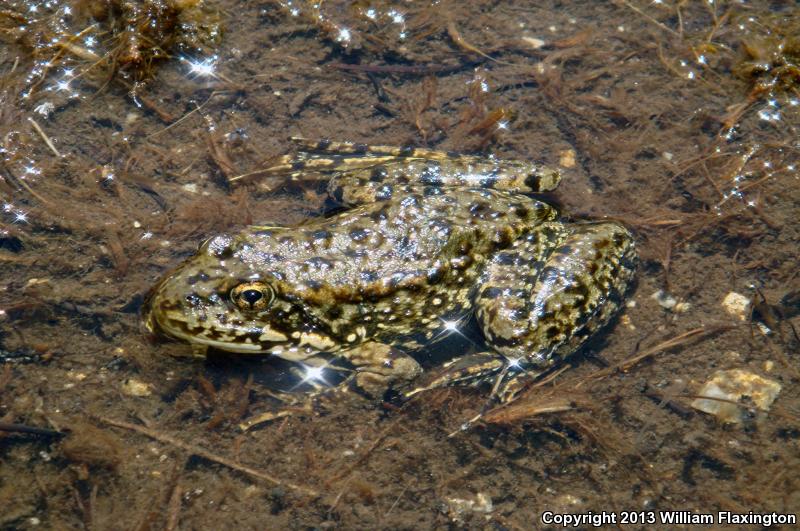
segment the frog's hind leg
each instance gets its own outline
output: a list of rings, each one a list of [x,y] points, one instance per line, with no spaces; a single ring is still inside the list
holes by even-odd
[[[282,176],[294,181],[318,180],[330,177],[329,194],[346,205],[352,205],[390,198],[395,187],[403,185],[434,187],[486,188],[521,193],[545,192],[556,188],[561,178],[560,171],[531,161],[509,160],[475,156],[408,146],[400,147],[308,139],[295,137],[291,139],[298,147],[299,151],[273,159],[270,166],[232,179]]]
[[[497,253],[489,264],[480,280],[476,298],[476,316],[488,344],[497,350],[482,352],[458,358],[444,365],[430,381],[408,393],[407,397],[425,390],[448,386],[472,386],[491,384],[493,389],[492,398],[502,401],[509,382],[521,373],[532,375],[540,373],[542,368],[532,365],[522,353],[499,348],[503,341],[527,334],[527,324],[520,324],[519,319],[528,312],[529,300],[537,279],[553,249],[559,247],[570,235],[569,229],[561,222],[546,221],[537,225],[534,230],[512,243],[511,247]]]
[[[458,358],[447,364],[426,383],[404,395],[410,397],[424,390],[456,385],[492,384],[491,402],[509,402],[532,380],[554,368],[558,362],[578,349],[593,333],[607,324],[621,306],[623,296],[633,278],[637,259],[631,234],[617,223],[600,223],[565,225],[558,222],[545,222],[496,255],[487,267],[475,297],[476,317],[493,352],[483,352]],[[467,427],[481,417],[482,412],[463,426]]]
[[[637,259],[632,237],[624,227],[615,223],[594,223],[565,225],[554,222],[544,224],[513,244],[510,249],[497,255],[489,265],[475,301],[477,317],[488,343],[508,360],[509,373],[526,373],[534,376],[547,370],[580,348],[591,335],[608,323],[621,306],[623,297],[633,278]],[[503,401],[508,400],[517,392],[514,374],[507,374],[495,385],[497,396]]]
[[[291,137],[290,139],[302,152],[335,155],[349,155],[361,157],[369,157],[416,158],[433,160],[437,159],[442,160],[463,157],[460,154],[436,150],[432,150],[410,146],[390,146],[338,141],[333,141],[329,139],[312,139],[300,137]]]

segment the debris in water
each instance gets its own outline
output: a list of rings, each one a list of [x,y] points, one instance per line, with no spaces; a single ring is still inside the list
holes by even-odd
[[[493,506],[491,498],[487,495],[483,493],[477,493],[475,499],[453,498],[446,498],[448,514],[452,521],[458,523],[464,523],[466,516],[470,513],[485,513],[487,520],[490,514],[493,510]]]
[[[703,397],[693,400],[691,404],[695,409],[714,415],[724,422],[729,423],[741,423],[753,413],[762,414],[768,410],[781,390],[781,386],[778,382],[764,378],[748,371],[739,369],[733,369],[722,371],[717,371],[711,379],[703,385],[698,394]]]

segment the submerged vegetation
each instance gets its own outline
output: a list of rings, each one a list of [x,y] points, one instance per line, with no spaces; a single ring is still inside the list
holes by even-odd
[[[0,12],[0,39],[18,43],[28,50],[31,59],[35,61],[27,78],[28,87],[22,98],[29,101],[37,101],[40,91],[75,92],[81,83],[92,83],[96,90],[113,81],[124,83],[134,95],[143,83],[153,78],[157,65],[170,57],[201,57],[209,55],[221,42],[222,33],[221,18],[218,12],[203,0],[74,0],[76,1],[12,2]]]
[[[698,509],[796,510],[800,396],[797,250],[800,245],[798,14],[796,2],[683,1],[565,2],[272,0],[261,2],[7,0],[0,13],[0,202],[0,508],[0,528],[300,527],[393,528],[465,526],[534,527],[541,512],[673,507],[675,500],[692,500]],[[139,306],[157,278],[189,256],[208,237],[250,224],[289,225],[319,214],[325,205],[314,187],[264,177],[258,172],[286,150],[289,135],[482,153],[558,164],[565,172],[557,199],[575,219],[612,219],[632,228],[643,261],[636,291],[611,331],[590,345],[582,361],[534,385],[512,404],[485,412],[483,423],[465,432],[459,428],[486,404],[487,391],[434,390],[404,404],[348,398],[241,433],[239,424],[276,404],[274,385],[291,377],[287,367],[262,358],[212,356],[205,364],[178,358],[192,353],[180,343],[151,344],[140,330]],[[731,426],[691,407],[715,369],[754,372],[783,386],[768,412],[745,398],[735,403],[745,422]],[[475,347],[466,336],[453,346],[434,345],[432,355],[444,357]],[[722,301],[739,300],[739,313],[729,313]]]

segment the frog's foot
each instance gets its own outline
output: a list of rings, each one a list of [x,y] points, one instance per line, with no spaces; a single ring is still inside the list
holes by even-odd
[[[403,398],[409,398],[421,392],[439,388],[454,386],[467,386],[476,387],[484,385],[491,385],[491,393],[487,407],[495,403],[505,403],[513,399],[522,387],[528,382],[541,375],[541,371],[522,358],[511,359],[494,352],[481,352],[457,358],[447,363],[426,382],[403,394]]]
[[[518,392],[542,373],[524,359],[509,359],[495,352],[481,352],[457,358],[447,363],[427,382],[403,394],[403,398],[408,399],[423,391],[452,386],[472,386],[491,385],[492,390],[489,398],[476,416],[465,422],[461,428],[467,429],[482,417],[485,412],[498,403],[506,403],[512,401]]]

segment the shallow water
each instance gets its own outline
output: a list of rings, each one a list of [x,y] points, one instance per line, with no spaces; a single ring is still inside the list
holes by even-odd
[[[116,43],[107,18],[72,42],[81,49],[46,46],[6,14],[0,21],[0,156],[0,421],[71,432],[66,438],[0,431],[0,527],[7,528],[315,528],[540,527],[542,512],[586,513],[594,511],[798,512],[800,441],[796,306],[800,203],[800,85],[797,81],[797,9],[792,2],[571,2],[470,2],[427,5],[383,2],[355,4],[323,3],[323,24],[305,3],[206,3],[225,31],[219,44],[194,52],[178,45],[142,77],[136,96],[84,53],[104,54]],[[568,370],[466,432],[458,428],[484,406],[487,391],[453,389],[427,393],[401,407],[352,396],[316,412],[282,418],[242,434],[237,424],[276,405],[269,390],[286,379],[287,365],[220,355],[196,362],[186,344],[150,342],[140,328],[139,306],[151,285],[210,236],[254,224],[292,224],[320,214],[326,204],[315,183],[289,187],[275,178],[228,179],[255,171],[289,150],[291,135],[432,148],[540,160],[563,168],[566,176],[553,199],[571,219],[619,219],[635,232],[642,261],[636,287],[615,325],[576,356]],[[728,425],[691,407],[692,400],[717,370],[745,369],[783,386],[768,412],[742,402],[742,423]],[[7,2],[1,9],[35,18],[74,6],[65,30],[76,34],[94,23],[72,3]],[[731,314],[721,302],[732,291],[760,303],[755,313]]]

